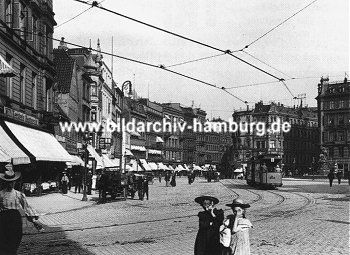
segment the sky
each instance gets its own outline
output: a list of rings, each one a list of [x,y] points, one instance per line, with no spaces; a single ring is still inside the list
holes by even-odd
[[[230,89],[228,91],[243,100],[249,102],[250,107],[261,100],[265,103],[273,101],[288,105],[298,104],[298,100],[293,100],[291,95],[307,94],[302,104],[316,107],[317,86],[321,76],[330,76],[330,81],[343,80],[345,73],[349,74],[349,0],[319,0],[314,3],[274,30],[254,43],[246,50],[250,55],[243,52],[233,53],[238,57],[261,68],[277,77],[286,79],[286,83],[291,92],[280,82]],[[179,0],[174,1],[154,0],[105,0],[101,3],[103,7],[218,48],[232,51],[241,49],[313,1],[311,0]],[[74,43],[88,47],[91,38],[92,48],[96,48],[97,40],[100,39],[102,51],[112,52],[112,36],[114,54],[157,65],[169,66],[201,58],[220,54],[220,52],[162,32],[97,8],[93,8],[73,20],[54,29],[54,38],[65,37],[65,41]],[[125,80],[130,80],[139,95],[157,102],[177,102],[187,106],[200,107],[206,111],[208,118],[219,117],[226,119],[232,116],[234,110],[245,109],[246,105],[232,96],[219,89],[169,73],[160,69],[146,66],[113,57],[113,76],[119,87]],[[261,83],[274,82],[276,79],[228,55],[223,55],[217,57],[172,67],[168,69],[226,88]],[[72,0],[54,0],[55,21],[59,25],[90,7]],[[110,56],[104,56],[104,61],[111,67],[112,60]]]

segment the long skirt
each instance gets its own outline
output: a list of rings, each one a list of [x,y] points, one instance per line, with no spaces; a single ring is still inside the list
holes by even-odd
[[[67,194],[68,192],[68,183],[65,181],[63,181],[62,184],[62,192],[63,194]]]
[[[18,210],[7,210],[3,211],[0,211],[0,254],[9,255],[13,255],[17,254],[17,250],[21,242],[22,238],[22,220],[21,215]]]

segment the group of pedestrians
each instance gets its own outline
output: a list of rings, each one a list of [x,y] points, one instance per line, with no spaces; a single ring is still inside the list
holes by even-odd
[[[333,183],[333,181],[335,178],[335,176],[338,180],[338,184],[340,185],[341,183],[342,175],[342,171],[338,170],[335,174],[335,170],[333,169],[331,169],[331,170],[327,176],[329,180],[330,187],[332,187]]]
[[[198,213],[199,221],[199,229],[196,237],[194,251],[194,255],[250,255],[249,229],[253,227],[251,223],[246,217],[246,208],[250,208],[250,205],[245,203],[239,199],[234,199],[232,203],[225,205],[232,209],[233,213],[224,218],[224,210],[215,208],[215,205],[220,202],[217,198],[210,196],[200,196],[195,199],[195,202],[199,203],[203,208],[205,210]]]

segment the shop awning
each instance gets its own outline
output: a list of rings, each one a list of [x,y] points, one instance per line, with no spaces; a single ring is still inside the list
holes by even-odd
[[[194,164],[193,166],[193,170],[201,170],[203,169],[199,166]]]
[[[71,155],[72,159],[70,163],[72,166],[84,166],[85,164],[83,160],[78,156],[74,155]]]
[[[146,171],[152,171],[151,167],[150,167],[145,159],[140,159],[140,161],[142,165]]]
[[[53,135],[42,131],[15,124],[10,122],[4,121],[9,128],[13,134],[26,149],[34,156],[37,161],[46,161],[67,162],[71,162],[71,156],[62,146],[56,139]]]
[[[143,146],[131,145],[131,150],[144,151],[146,151],[146,148]]]
[[[175,170],[170,164],[168,167],[168,170],[174,171]]]
[[[11,77],[15,76],[15,73],[13,68],[6,62],[4,58],[0,55],[0,77]]]
[[[175,170],[178,171],[186,171],[186,170],[182,165],[178,165]]]
[[[158,170],[158,168],[157,164],[153,162],[149,162],[148,165],[150,166],[151,170]]]
[[[133,154],[130,150],[126,148],[124,154],[126,156],[133,156]]]
[[[30,159],[15,143],[7,134],[4,129],[0,126],[0,154],[0,162],[9,162],[8,158],[12,159],[12,163],[15,165],[24,164],[28,164],[30,163]]]
[[[111,160],[112,159],[109,159],[108,155],[103,154],[102,157],[102,158],[104,165],[105,168],[110,168],[117,167],[120,165],[116,164],[116,162]]]
[[[186,165],[188,164],[184,164],[184,168],[188,171],[190,171],[190,168]]]
[[[0,149],[0,162],[3,162],[7,163],[11,162],[11,157],[4,152]]]
[[[161,162],[159,163],[158,164],[158,165],[159,168],[157,169],[162,170],[170,170],[166,165]]]
[[[162,151],[158,150],[149,149],[148,152],[149,154],[162,155]]]
[[[243,171],[243,169],[242,168],[238,168],[234,170],[234,173],[242,173]]]
[[[138,172],[142,172],[143,170],[141,166],[140,166],[136,160],[132,160],[130,161],[131,169],[128,171]]]
[[[156,139],[156,143],[164,143],[164,141],[161,137],[157,136]]]
[[[105,167],[104,163],[101,156],[96,152],[95,148],[90,145],[87,145],[87,149],[89,152],[89,156],[95,159],[97,163],[96,165],[96,169],[101,169]]]
[[[133,136],[140,137],[141,136],[138,132],[134,131],[131,131],[129,134]]]

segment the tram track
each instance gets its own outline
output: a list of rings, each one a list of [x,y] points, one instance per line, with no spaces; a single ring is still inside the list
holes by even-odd
[[[100,231],[107,228],[115,228],[140,225],[143,224],[153,230],[150,234],[149,239],[159,243],[159,239],[170,238],[176,236],[192,236],[198,229],[194,229],[195,222],[189,219],[197,216],[198,209],[195,209],[196,213],[192,213],[192,210],[186,215],[164,218],[160,219],[142,220],[126,223],[114,223],[95,226],[80,227],[68,229],[56,229],[51,231],[49,230],[41,233],[25,234],[26,236],[37,235],[41,235],[40,239],[35,241],[35,245],[40,244],[48,245],[52,242],[58,247],[63,248],[56,254],[61,254],[70,250],[66,244],[74,245],[75,241],[65,238],[55,237],[61,233],[65,233],[69,232],[78,234],[78,236],[83,236],[78,232],[87,231],[92,231],[100,229]],[[302,205],[287,210],[282,213],[276,213],[272,211],[270,215],[255,219],[251,222],[259,222],[273,219],[279,217],[291,217],[295,215],[295,213],[299,213],[312,203],[314,203],[314,199],[309,197],[306,195],[294,192],[289,193],[286,191],[278,191],[278,192],[267,190],[262,190],[263,194],[249,189],[243,189],[249,191],[258,197],[251,203],[256,203],[264,199],[264,193],[271,193],[278,197],[278,202],[265,208],[253,209],[252,212],[259,210],[268,210],[277,205],[281,205],[288,199],[292,198],[285,195],[290,194],[303,198]],[[174,232],[166,234],[158,234],[158,230],[163,226],[160,222],[170,221],[165,224],[173,224],[184,219],[188,219],[194,224],[188,225],[187,220],[180,224],[187,225],[189,229],[184,232]],[[99,243],[95,240],[93,240],[89,243],[84,244],[84,247],[93,247],[117,245],[122,245],[128,243],[123,241],[125,238],[125,234],[111,241],[107,241],[107,243]],[[224,183],[220,183],[229,191],[229,196],[224,197],[230,197],[239,198],[240,194],[228,187]],[[135,242],[142,242],[143,238],[136,238]],[[287,207],[293,204],[286,204]],[[27,243],[31,244],[30,239]],[[227,209],[223,211],[231,211]]]

